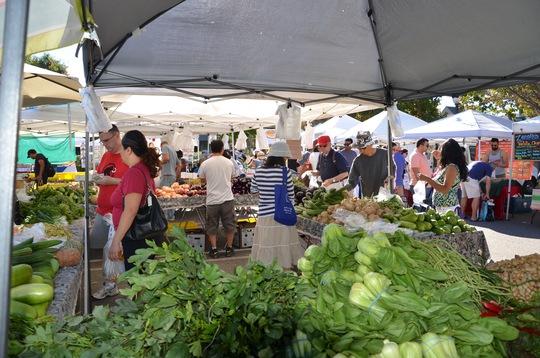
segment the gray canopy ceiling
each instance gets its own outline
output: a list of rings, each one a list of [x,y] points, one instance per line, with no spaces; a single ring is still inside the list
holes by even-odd
[[[196,95],[210,99],[225,96],[251,98],[267,95],[297,100],[295,93],[319,93],[317,99],[340,96],[332,100],[363,100],[386,104],[394,100],[403,100],[444,95],[455,95],[477,89],[540,81],[540,39],[538,27],[539,0],[450,0],[446,1],[360,0],[193,0],[179,1],[115,0],[86,0],[95,22],[104,58],[96,48],[85,48],[85,54],[93,59],[85,61],[88,68],[92,64],[96,69],[90,81],[97,88],[114,88],[118,93],[130,88],[159,88],[162,93],[169,91],[188,96]],[[311,101],[305,97],[297,101],[304,103]]]

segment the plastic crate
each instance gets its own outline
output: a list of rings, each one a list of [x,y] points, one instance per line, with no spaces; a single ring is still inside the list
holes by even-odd
[[[510,212],[514,214],[515,213],[527,213],[532,211],[531,206],[532,201],[532,197],[528,196],[530,197],[514,197],[510,198]]]
[[[197,250],[200,250],[205,251],[205,234],[203,233],[194,233],[192,234],[188,234],[187,236],[191,247]]]
[[[233,240],[233,245],[239,248],[249,248],[253,246],[254,233],[255,223],[248,223],[244,224],[238,224],[238,232],[235,236]]]

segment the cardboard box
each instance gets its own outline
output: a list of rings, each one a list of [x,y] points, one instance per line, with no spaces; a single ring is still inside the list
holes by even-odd
[[[532,211],[531,206],[532,200],[532,196],[527,196],[529,197],[511,197],[510,200],[510,212],[514,214],[515,213],[527,213]]]

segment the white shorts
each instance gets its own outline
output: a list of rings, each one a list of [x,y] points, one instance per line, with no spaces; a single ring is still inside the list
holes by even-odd
[[[468,180],[466,181],[461,182],[462,196],[462,197],[467,198],[472,198],[470,199],[482,197],[481,196],[482,193],[480,188],[479,181],[475,179],[468,177]]]

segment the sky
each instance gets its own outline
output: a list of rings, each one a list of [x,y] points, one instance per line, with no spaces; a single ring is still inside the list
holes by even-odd
[[[85,81],[84,72],[82,62],[82,49],[79,54],[79,58],[75,57],[77,45],[67,47],[51,51],[46,51],[54,58],[62,60],[67,67],[68,73],[70,76],[78,78],[80,83],[84,85]],[[447,96],[442,96],[440,104],[438,108],[441,112],[445,107],[454,107],[455,105],[451,97]]]

